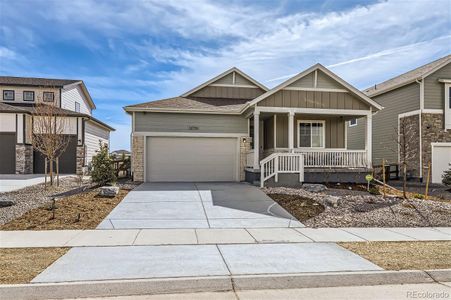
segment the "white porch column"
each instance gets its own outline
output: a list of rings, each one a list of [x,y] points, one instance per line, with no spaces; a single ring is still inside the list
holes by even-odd
[[[365,146],[367,153],[367,161],[368,167],[372,167],[372,112],[370,111],[371,112],[367,115],[366,130],[366,148]]]
[[[290,152],[292,152],[294,148],[294,112],[289,112],[288,121],[288,147]]]
[[[254,142],[253,140],[254,148],[254,159],[253,166],[254,170],[256,170],[260,169],[259,162],[259,153],[260,149],[259,142],[259,126],[260,122],[259,117],[259,112],[254,112]]]

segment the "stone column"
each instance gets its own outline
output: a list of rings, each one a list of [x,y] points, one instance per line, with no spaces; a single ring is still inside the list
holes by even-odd
[[[240,181],[244,181],[245,179],[245,170],[246,166],[247,154],[250,150],[250,137],[241,137],[239,138],[240,146]]]
[[[76,151],[76,174],[79,175],[83,174],[83,168],[86,164],[85,163],[86,149],[85,145],[80,145],[82,146],[77,146]]]
[[[144,167],[145,169],[144,162],[144,136],[133,136],[132,141],[132,148],[131,167],[133,175],[133,180],[136,181],[143,181],[145,180],[144,175]]]
[[[32,174],[33,172],[33,149],[31,145],[21,144],[17,144],[16,147],[16,174]]]

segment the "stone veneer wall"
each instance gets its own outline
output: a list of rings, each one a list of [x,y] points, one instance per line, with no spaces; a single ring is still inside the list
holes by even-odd
[[[245,181],[245,170],[246,166],[247,154],[250,150],[251,138],[249,137],[240,137],[240,181]]]
[[[87,146],[83,145],[81,146],[77,146],[76,151],[76,174],[79,175],[83,174],[83,168],[86,164],[85,165],[86,147]]]
[[[451,142],[451,130],[444,130],[444,118],[443,114],[434,114],[422,113],[422,154],[423,174],[423,178],[426,179],[428,170],[428,163],[431,162],[432,154],[432,150],[431,143],[438,142]]]
[[[133,176],[133,180],[136,181],[144,181],[144,136],[133,136],[132,141],[132,155],[131,160]]]
[[[20,144],[16,144],[16,174],[32,174],[33,172],[33,149],[31,145]]]
[[[419,168],[420,164],[420,149],[419,144],[420,146],[419,138],[420,140],[419,127],[419,115],[415,115],[402,118],[400,119],[405,121],[406,127],[410,130],[406,135],[409,142],[408,146],[409,152],[414,152],[413,157],[407,160],[407,170],[410,175],[416,178],[420,178],[420,172]],[[402,172],[402,166],[401,168],[401,174]],[[397,144],[393,143],[395,145]],[[412,153],[409,154],[412,155]]]

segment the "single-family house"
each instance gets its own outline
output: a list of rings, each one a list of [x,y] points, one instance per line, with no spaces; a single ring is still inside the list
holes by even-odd
[[[451,54],[364,90],[365,94],[382,105],[385,108],[373,117],[373,164],[381,166],[383,158],[388,164],[400,164],[400,153],[397,140],[398,132],[402,131],[400,124],[410,131],[408,137],[410,141],[408,145],[409,153],[415,153],[407,156],[407,172],[409,177],[420,181],[426,178],[429,172],[433,183],[441,183],[443,172],[451,168]],[[364,137],[365,127],[365,119],[355,119],[348,123],[348,149],[361,147]]]
[[[364,146],[360,149],[347,150],[347,120],[364,117],[368,120],[366,131],[370,134],[373,114],[381,109],[380,105],[320,64],[316,64],[272,89],[266,87],[237,68],[232,68],[185,93],[180,96],[128,106],[123,109],[132,116],[132,169],[134,181],[246,181],[256,183],[294,185],[300,182],[319,182],[362,181],[371,166],[371,134],[366,135]]]
[[[82,168],[90,163],[92,157],[99,148],[100,143],[109,144],[110,132],[115,129],[92,116],[92,112],[96,107],[83,81],[75,80],[0,76],[0,174],[39,174],[45,172],[45,158],[40,152],[34,151],[31,143],[32,135],[36,132],[34,116],[36,111],[36,106],[43,105],[52,105],[57,107],[54,113],[68,119],[63,133],[69,136],[69,145],[59,159],[59,173],[72,174],[82,172]]]

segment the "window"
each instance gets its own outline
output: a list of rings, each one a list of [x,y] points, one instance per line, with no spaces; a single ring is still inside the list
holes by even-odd
[[[35,95],[34,91],[24,91],[23,94],[23,100],[26,101],[34,101],[34,97]]]
[[[357,125],[357,120],[355,117],[353,120],[352,118],[349,122],[349,126],[352,127]]]
[[[325,148],[325,134],[324,130],[325,126],[325,121],[298,121],[298,147],[303,148]]]
[[[80,112],[80,103],[76,102],[75,103],[75,112]]]
[[[15,96],[14,90],[3,90],[3,100],[7,100],[12,101],[14,100]]]
[[[54,100],[54,92],[44,92],[43,95],[43,101],[46,102],[53,102]]]

